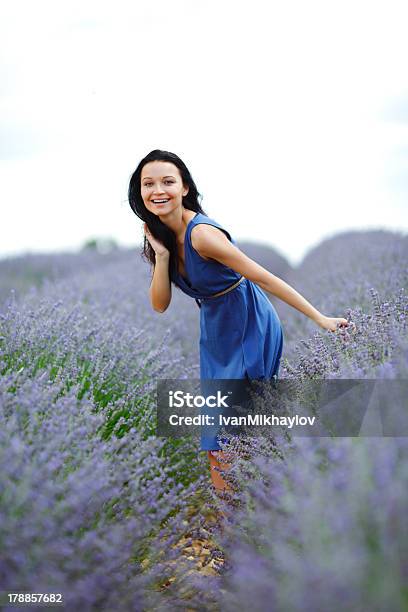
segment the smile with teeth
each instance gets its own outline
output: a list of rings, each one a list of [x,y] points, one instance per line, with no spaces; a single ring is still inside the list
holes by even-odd
[[[158,204],[165,203],[169,201],[169,199],[158,199],[156,200],[152,200],[153,203]]]

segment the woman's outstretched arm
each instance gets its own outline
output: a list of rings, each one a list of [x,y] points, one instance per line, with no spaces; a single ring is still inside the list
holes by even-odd
[[[237,247],[231,243],[223,232],[213,226],[205,224],[197,224],[190,233],[193,246],[201,255],[215,260],[231,268],[255,283],[264,290],[274,295],[310,318],[318,325],[324,329],[335,331],[338,326],[346,326],[350,323],[344,318],[327,317],[320,312],[292,287],[280,278],[269,272],[246,255]]]

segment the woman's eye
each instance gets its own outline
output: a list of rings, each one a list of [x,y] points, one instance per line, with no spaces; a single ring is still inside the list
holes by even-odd
[[[168,180],[164,182],[167,184],[172,184],[175,182],[171,180]],[[147,187],[151,186],[152,184],[150,181],[149,183],[145,183],[144,186]]]

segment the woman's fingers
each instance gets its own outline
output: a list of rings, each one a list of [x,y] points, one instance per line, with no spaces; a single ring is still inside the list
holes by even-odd
[[[337,326],[343,328],[350,328],[350,331],[355,332],[356,330],[356,326],[354,322],[350,321],[347,320],[343,318],[339,318],[338,320],[337,318]]]
[[[329,331],[334,332],[340,329],[350,328],[350,331],[354,332],[356,331],[356,327],[354,323],[344,318],[339,318],[331,317],[326,319],[325,323],[323,327]]]

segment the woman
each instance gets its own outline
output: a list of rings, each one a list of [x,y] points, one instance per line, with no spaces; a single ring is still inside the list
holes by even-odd
[[[195,300],[200,308],[200,376],[201,380],[216,379],[270,379],[277,376],[283,347],[283,330],[276,311],[263,291],[273,294],[312,319],[317,325],[326,330],[335,331],[338,326],[348,326],[347,319],[324,316],[288,284],[262,267],[237,248],[230,234],[203,211],[198,200],[199,193],[191,175],[183,161],[176,155],[166,151],[154,150],[141,160],[130,180],[128,195],[130,205],[135,214],[144,221],[144,253],[154,267],[149,294],[153,310],[163,313],[170,304],[172,283]],[[208,451],[212,481],[216,489],[229,489],[220,472],[229,466],[217,440],[216,427],[203,430],[200,449]]]

